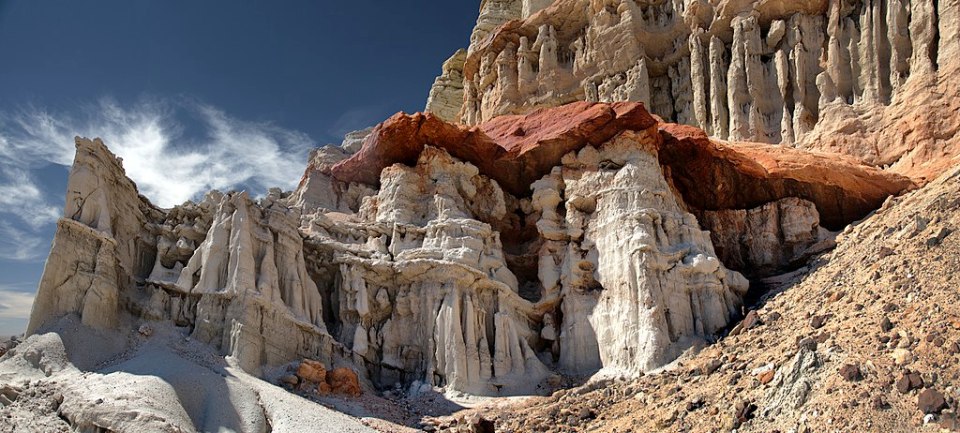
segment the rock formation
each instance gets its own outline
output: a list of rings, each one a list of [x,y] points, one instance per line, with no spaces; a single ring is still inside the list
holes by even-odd
[[[449,394],[496,396],[548,393],[567,377],[602,375],[638,377],[671,364],[680,354],[722,337],[741,316],[753,282],[795,269],[828,250],[895,195],[918,188],[956,163],[960,148],[960,86],[955,85],[960,51],[960,6],[956,1],[904,0],[484,0],[468,46],[447,60],[429,95],[425,113],[395,115],[375,127],[348,134],[342,145],[314,149],[297,189],[262,193],[209,191],[202,199],[162,210],[140,195],[121,163],[100,140],[79,139],[64,210],[40,284],[27,332],[36,336],[0,358],[0,364],[21,367],[33,379],[62,373],[72,381],[60,418],[83,430],[129,424],[76,390],[100,377],[81,380],[73,342],[44,332],[98,335],[132,329],[141,341],[156,329],[178,329],[163,340],[180,349],[218,353],[206,368],[237,383],[247,375],[279,380],[290,391],[358,396],[374,390],[441,388]],[[152,420],[172,431],[193,422],[202,431],[212,422],[191,403]],[[809,383],[788,379],[771,364],[754,370],[759,384],[809,391]],[[258,401],[250,431],[267,431],[270,409],[255,385],[245,384],[244,401]],[[830,361],[811,356],[818,340],[804,338],[790,369]],[[172,399],[177,390],[146,379],[157,393],[124,397],[138,403]],[[899,236],[938,223],[917,217],[874,236]],[[750,362],[736,355],[695,368],[708,377],[726,363],[743,371]],[[744,340],[762,322],[754,311],[728,334]],[[159,349],[139,341],[107,352],[134,351],[149,358]],[[758,409],[745,403],[737,406],[735,427]],[[952,232],[942,227],[924,245],[934,247]],[[837,306],[845,292],[824,293],[817,294]],[[771,391],[776,407],[792,396]],[[828,316],[806,316],[817,330]],[[129,379],[107,373],[107,387]],[[718,343],[717,351],[739,350]]]
[[[463,67],[466,56],[466,50],[459,50],[442,65],[442,73],[434,82],[427,100],[425,111],[432,113],[444,120],[453,121],[459,118],[459,112],[462,105],[464,90]]]
[[[546,380],[556,373],[633,375],[658,368],[698,341],[710,339],[737,317],[749,282],[736,269],[755,276],[787,267],[829,234],[819,226],[839,227],[878,207],[886,197],[912,186],[910,180],[847,161],[787,148],[714,142],[697,129],[658,123],[639,103],[579,103],[517,116],[504,116],[468,130],[429,114],[396,115],[372,130],[355,133],[349,140],[364,143],[355,153],[331,146],[315,151],[296,192],[274,190],[255,200],[246,193],[210,193],[201,201],[161,210],[139,195],[120,164],[101,142],[78,139],[67,204],[39,290],[29,332],[43,332],[64,316],[78,315],[84,325],[95,328],[137,327],[139,322],[168,321],[188,328],[192,337],[231,357],[245,371],[258,374],[307,358],[330,370],[350,366],[367,387],[426,384],[478,395],[528,394],[546,391]]]
[[[464,91],[457,120],[471,126],[507,114],[518,114],[577,101],[643,101],[653,113],[668,121],[696,126],[718,139],[775,143],[850,155],[874,166],[892,165],[896,172],[927,181],[949,167],[948,158],[960,154],[960,143],[950,131],[960,127],[956,74],[960,9],[953,2],[884,0],[809,0],[788,2],[677,0],[559,0],[530,7],[530,1],[485,1],[461,71]],[[442,78],[434,89],[435,93],[451,87]],[[449,120],[449,105],[436,111]]]

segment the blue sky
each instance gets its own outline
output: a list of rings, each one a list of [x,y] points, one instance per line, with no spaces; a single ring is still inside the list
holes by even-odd
[[[125,168],[146,196],[164,207],[195,197],[210,189],[246,189],[259,194],[272,185],[290,189],[301,176],[309,148],[338,141],[344,133],[375,124],[398,111],[421,111],[431,84],[443,61],[458,48],[466,46],[479,1],[436,2],[423,0],[347,2],[292,0],[277,1],[229,0],[0,0],[0,336],[22,332],[62,206],[75,135],[103,138],[109,147],[124,159]]]

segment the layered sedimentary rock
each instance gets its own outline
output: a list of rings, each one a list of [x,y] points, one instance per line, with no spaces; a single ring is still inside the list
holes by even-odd
[[[76,141],[76,158],[69,177],[64,216],[58,223],[53,247],[44,269],[44,273],[33,309],[27,332],[32,333],[48,319],[69,313],[78,313],[84,324],[96,328],[111,328],[117,326],[120,291],[133,284],[137,275],[148,272],[153,259],[149,252],[154,241],[145,228],[153,207],[138,195],[135,184],[126,177],[119,159],[110,153],[101,142],[78,139]]]
[[[447,121],[453,121],[459,119],[459,112],[462,105],[464,87],[463,72],[463,67],[466,56],[466,50],[459,50],[443,63],[441,75],[437,77],[431,89],[426,105],[425,111],[433,114]]]
[[[565,159],[564,165],[534,184],[534,208],[542,212],[537,227],[544,241],[540,251],[539,270],[546,300],[559,304],[556,315],[564,317],[557,339],[560,366],[568,371],[590,372],[602,367],[616,372],[641,373],[658,367],[670,361],[697,339],[714,335],[736,315],[748,286],[746,279],[738,273],[726,269],[717,258],[707,232],[701,230],[694,216],[683,209],[659,168],[657,140],[635,133],[624,133],[600,148],[586,147]]]
[[[819,213],[813,203],[799,198],[791,197],[772,202],[756,208],[714,211],[704,211],[698,218],[704,228],[710,232],[718,257],[726,266],[745,273],[750,276],[767,274],[796,265],[811,255],[825,251],[833,245],[831,233],[820,225]]]
[[[245,370],[258,374],[262,365],[282,365],[298,355],[336,364],[350,362],[341,346],[325,332],[321,314],[322,302],[317,287],[306,271],[299,225],[300,210],[281,203],[290,200],[276,191],[255,203],[244,193],[223,194],[213,191],[200,204],[188,203],[169,210],[158,209],[137,193],[136,186],[126,177],[120,161],[98,140],[77,139],[77,156],[68,183],[68,199],[37,294],[27,333],[39,332],[64,315],[77,314],[84,325],[100,329],[135,328],[140,320],[169,320],[192,329],[193,336],[236,358]]]
[[[663,143],[660,154],[662,164],[670,169],[670,180],[691,207],[704,210],[749,209],[787,197],[796,197],[814,202],[826,227],[836,229],[865,216],[877,207],[889,195],[914,187],[914,182],[902,176],[859,164],[855,159],[833,154],[803,151],[788,147],[751,143],[735,143],[710,140],[702,130],[684,125],[666,124],[660,127]]]
[[[522,196],[529,193],[529,185],[559,163],[563,155],[589,144],[599,145],[625,130],[643,130],[656,126],[656,120],[639,104],[608,104],[576,103],[550,110],[543,110],[522,116],[504,116],[475,128],[467,128],[446,122],[430,114],[407,115],[399,113],[375,128],[359,152],[330,168],[327,173],[341,181],[376,185],[383,169],[395,163],[412,164],[426,145],[442,148],[457,158],[471,162],[513,194]]]
[[[960,153],[960,143],[951,132],[960,127],[956,73],[958,67],[960,8],[953,1],[851,0],[758,1],[648,0],[558,0],[547,6],[519,0],[485,1],[462,68],[463,96],[458,121],[472,126],[506,114],[517,114],[576,101],[643,101],[653,113],[670,122],[697,126],[718,139],[784,144],[851,155],[870,165],[885,166],[924,182],[949,167],[950,158]]]
[[[600,370],[630,376],[660,367],[698,341],[711,339],[736,317],[749,284],[739,271],[757,275],[787,266],[822,238],[821,226],[842,226],[878,206],[887,197],[913,185],[905,178],[836,158],[781,147],[717,143],[695,128],[658,123],[639,103],[578,103],[523,115],[504,117],[467,129],[430,115],[396,115],[369,132],[354,133],[351,143],[364,143],[355,154],[333,146],[315,150],[296,192],[272,190],[259,199],[242,192],[211,192],[198,202],[161,210],[140,197],[117,159],[98,141],[80,140],[66,206],[37,297],[29,332],[43,332],[64,315],[77,315],[87,327],[136,329],[145,321],[171,321],[256,375],[302,359],[316,360],[328,369],[352,368],[363,387],[432,386],[479,395],[542,393],[555,373],[591,374]],[[773,250],[773,238],[789,242],[783,250]]]

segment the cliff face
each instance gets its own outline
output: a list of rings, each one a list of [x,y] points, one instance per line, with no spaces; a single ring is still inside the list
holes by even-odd
[[[367,133],[357,153],[331,147],[314,153],[297,192],[272,191],[255,201],[245,193],[210,192],[202,201],[163,210],[140,197],[118,161],[101,142],[80,139],[67,206],[38,293],[29,332],[42,332],[66,316],[78,315],[85,326],[107,330],[164,320],[187,328],[194,339],[209,344],[254,375],[302,358],[355,369],[365,385],[381,388],[420,383],[478,395],[528,394],[546,391],[550,377],[559,373],[635,375],[663,366],[696,342],[710,339],[737,317],[749,283],[736,269],[755,274],[783,269],[826,237],[820,223],[839,227],[878,207],[886,197],[912,186],[910,180],[851,162],[793,149],[716,143],[696,129],[658,123],[639,103],[579,103],[518,116],[504,116],[469,130],[431,115],[396,115]],[[791,240],[788,249],[774,241],[742,241],[757,231]]]
[[[850,155],[874,166],[892,165],[895,171],[926,181],[950,166],[941,155],[956,156],[959,145],[951,132],[960,128],[956,79],[960,9],[956,2],[819,0],[787,1],[669,0],[560,0],[553,2],[485,1],[463,66],[455,74],[464,78],[455,95],[437,86],[433,91],[447,94],[451,100],[462,94],[458,120],[472,126],[501,115],[521,113],[576,101],[642,101],[651,112],[670,122],[696,126],[718,139],[783,144]],[[449,119],[452,112],[446,105],[442,116]]]
[[[212,191],[198,202],[161,210],[140,195],[121,163],[100,140],[79,139],[66,202],[30,319],[29,334],[115,335],[111,352],[140,351],[153,326],[170,331],[174,349],[192,353],[212,350],[228,367],[273,379],[300,360],[308,373],[281,379],[290,388],[331,390],[334,375],[351,390],[441,388],[452,393],[493,396],[546,393],[562,382],[560,375],[639,377],[672,363],[680,354],[724,335],[743,335],[760,324],[755,313],[727,334],[749,300],[762,293],[749,283],[794,269],[837,245],[837,233],[892,202],[889,197],[918,188],[957,162],[960,98],[956,77],[960,47],[960,6],[956,1],[750,0],[485,0],[468,48],[448,59],[430,94],[427,113],[397,114],[373,128],[348,135],[343,144],[314,150],[296,191],[271,190],[263,196]],[[51,376],[29,347],[43,347],[67,369],[70,338],[39,335],[23,350],[0,359],[37,377]],[[937,223],[916,217],[873,237]],[[811,317],[795,305],[782,314],[798,323]],[[749,361],[739,352],[723,359],[743,370]],[[820,293],[832,285],[839,270],[821,278]],[[72,391],[65,408],[83,399]],[[933,243],[952,233],[941,227]],[[267,425],[269,415],[257,414],[255,422]]]

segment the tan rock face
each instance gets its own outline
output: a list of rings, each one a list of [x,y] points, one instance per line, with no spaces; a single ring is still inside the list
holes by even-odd
[[[670,122],[697,126],[719,139],[783,144],[847,154],[875,166],[892,165],[897,172],[925,182],[948,168],[960,149],[954,133],[960,126],[956,75],[960,8],[953,2],[930,0],[908,2],[900,0],[868,1],[824,0],[790,1],[634,1],[559,0],[548,5],[517,1],[485,2],[461,71],[464,80],[459,122],[473,126],[502,115],[517,114],[578,101],[643,101],[653,113]]]
[[[447,121],[456,121],[459,117],[459,112],[462,105],[464,88],[463,71],[463,65],[466,58],[466,51],[461,49],[452,55],[442,66],[442,74],[437,77],[431,89],[424,111],[431,113]]]
[[[822,252],[833,245],[830,232],[820,226],[819,212],[813,202],[792,197],[769,203],[757,208],[702,212],[698,219],[703,227],[710,232],[718,257],[726,266],[752,276],[772,274],[803,262],[809,255]]]
[[[100,140],[91,141],[77,137],[77,154],[68,182],[68,193],[63,218],[59,221],[51,255],[46,265],[27,331],[31,333],[43,325],[47,319],[70,313],[79,313],[84,324],[97,328],[112,328],[118,325],[120,293],[124,287],[129,287],[142,272],[149,272],[149,250],[153,248],[154,241],[145,226],[153,205],[139,197],[136,187],[125,175],[120,160],[110,153]]]
[[[258,374],[303,358],[299,376],[319,389],[354,395],[358,387],[439,386],[451,391],[494,396],[545,392],[557,373],[634,375],[663,366],[696,342],[710,339],[738,315],[748,282],[726,266],[780,269],[822,239],[820,220],[826,227],[845,224],[911,184],[908,180],[846,161],[788,148],[711,141],[698,129],[658,123],[639,103],[578,103],[519,116],[504,116],[469,130],[428,115],[397,115],[373,130],[353,156],[328,147],[314,153],[297,192],[272,191],[256,201],[244,193],[210,193],[201,201],[161,211],[139,197],[118,161],[101,143],[78,140],[78,160],[70,180],[69,218],[63,218],[38,294],[30,330],[38,332],[64,315],[76,314],[93,327],[140,326],[141,321],[168,320],[191,329],[191,337],[231,356],[244,370]],[[775,248],[773,238],[787,241],[788,248]]]

